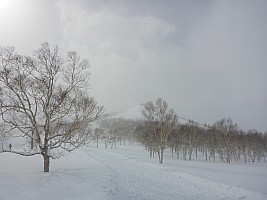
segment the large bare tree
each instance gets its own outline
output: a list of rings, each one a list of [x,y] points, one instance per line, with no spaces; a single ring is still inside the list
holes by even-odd
[[[144,130],[147,132],[146,137],[150,137],[151,145],[153,145],[153,149],[154,149],[158,152],[159,163],[163,163],[163,160],[164,150],[166,147],[169,137],[171,134],[177,123],[177,119],[176,114],[175,114],[173,109],[169,109],[168,107],[168,103],[164,100],[162,98],[158,98],[155,103],[155,104],[151,101],[150,101],[143,105],[142,114],[144,116],[145,120],[145,126]]]
[[[60,56],[58,46],[51,47],[46,41],[40,48],[33,53],[33,56],[22,56],[17,54],[14,48],[8,48],[0,47],[0,112],[2,120],[7,128],[3,132],[12,136],[19,136],[23,138],[30,138],[38,147],[37,151],[30,150],[25,152],[14,151],[10,149],[5,149],[1,152],[11,152],[26,156],[41,154],[44,159],[44,172],[49,172],[49,168],[50,158],[58,157],[62,154],[62,150],[71,151],[87,143],[90,135],[90,124],[98,119],[103,112],[103,107],[98,105],[94,98],[90,97],[88,91],[89,87],[88,83],[89,75],[89,61],[81,58],[77,52],[68,52],[65,60]]]

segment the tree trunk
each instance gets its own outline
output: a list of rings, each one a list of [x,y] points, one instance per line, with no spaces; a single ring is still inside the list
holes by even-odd
[[[158,154],[159,164],[160,162],[161,159],[160,158],[161,153],[160,155],[160,150],[159,148],[157,152]]]
[[[164,148],[160,148],[159,152],[160,150],[159,155],[159,163],[162,164],[163,164],[163,160]]]
[[[43,155],[44,159],[44,172],[49,172],[50,161],[50,157],[47,155]]]

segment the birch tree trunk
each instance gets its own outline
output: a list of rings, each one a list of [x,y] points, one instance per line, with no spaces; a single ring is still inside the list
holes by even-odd
[[[44,172],[49,172],[50,166],[50,157],[47,155],[43,155],[44,161]]]

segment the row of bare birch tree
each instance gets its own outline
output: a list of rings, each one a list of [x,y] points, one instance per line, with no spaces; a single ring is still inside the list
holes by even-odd
[[[248,162],[265,161],[267,154],[267,131],[264,135],[256,130],[242,131],[230,118],[226,119],[222,119],[216,122],[212,125],[203,125],[189,120],[185,123],[179,123],[179,117],[177,117],[173,110],[168,108],[167,102],[160,98],[154,103],[150,101],[142,106],[142,113],[145,119],[137,121],[122,119],[112,119],[106,120],[101,123],[102,136],[98,137],[105,142],[105,146],[116,147],[116,143],[125,144],[129,140],[131,145],[135,141],[144,145],[149,152],[150,156],[158,155],[159,163],[163,163],[164,149],[170,149],[172,156],[188,161],[201,158],[207,161],[219,161],[229,163],[236,161]]]
[[[216,122],[213,126],[209,127],[203,127],[199,126],[194,123],[190,122],[186,124],[180,124],[175,128],[170,136],[168,144],[173,155],[175,153],[177,157],[186,160],[190,160],[193,158],[197,159],[200,154],[207,161],[216,161],[217,158],[222,162],[229,163],[233,161],[237,161],[252,162],[264,160],[267,154],[267,133],[263,134],[255,130],[250,130],[246,132],[239,130],[236,124],[233,124],[232,119],[223,119]]]

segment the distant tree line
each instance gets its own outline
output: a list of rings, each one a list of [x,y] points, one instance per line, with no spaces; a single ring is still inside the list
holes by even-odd
[[[110,147],[111,148],[116,148],[117,144],[122,145],[130,144],[131,145],[136,141],[135,132],[136,127],[138,127],[140,123],[140,121],[133,120],[129,119],[117,118],[111,118],[113,119],[108,119],[102,120],[98,128],[96,128],[93,135],[92,136],[93,139],[96,143],[98,149],[99,143],[100,141],[104,143],[105,147],[106,148]]]
[[[197,125],[193,122],[189,122],[186,124],[178,124],[170,136],[168,141],[169,146],[173,154],[176,154],[177,158],[181,158],[185,160],[192,160],[193,154],[197,160],[199,153],[200,151],[204,157],[206,161],[216,161],[217,158],[222,162],[229,163],[233,161],[237,161],[252,162],[264,160],[267,154],[267,133],[263,134],[255,130],[250,130],[246,132],[239,130],[237,124],[233,124],[232,120],[230,119],[223,119],[214,123],[214,125],[207,127],[202,127]]]
[[[101,124],[102,136],[98,136],[105,142],[105,146],[116,147],[116,143],[123,144],[137,142],[145,146],[149,153],[150,157],[154,157],[155,154],[158,155],[159,163],[163,163],[164,149],[170,149],[172,156],[185,160],[198,159],[200,156],[207,161],[218,161],[229,163],[236,161],[248,162],[265,161],[267,154],[267,132],[264,134],[255,130],[244,131],[239,129],[238,125],[229,118],[220,120],[211,125],[204,125],[188,120],[187,123],[179,123],[178,119],[173,110],[168,108],[167,102],[160,98],[154,103],[150,101],[143,105],[142,113],[145,119],[139,121],[123,119],[112,119],[104,120]]]

